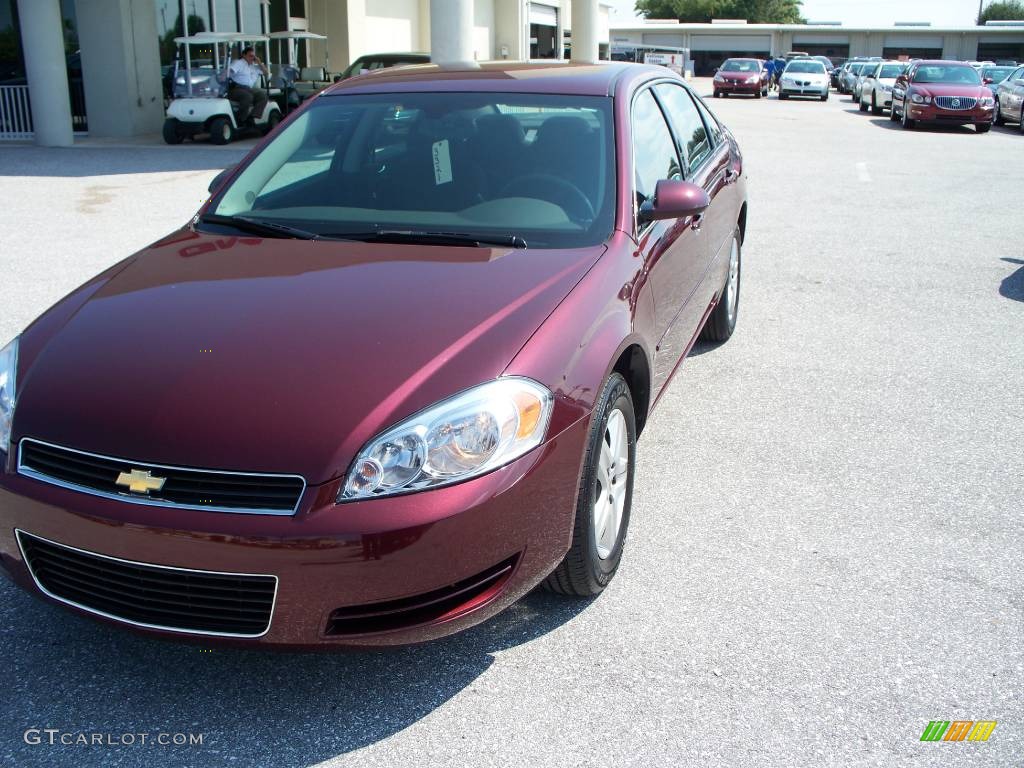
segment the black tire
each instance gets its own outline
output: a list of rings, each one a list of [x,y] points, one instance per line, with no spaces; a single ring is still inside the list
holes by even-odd
[[[778,96],[779,101],[780,100],[784,100],[788,99],[788,95],[781,92],[780,92]]]
[[[889,120],[893,122],[897,122],[899,118],[898,114],[895,108],[895,101],[893,100],[890,110],[889,115]]]
[[[721,93],[717,90],[714,90],[713,93],[713,97],[715,98],[719,98],[721,97]]]
[[[708,341],[720,343],[728,341],[734,331],[738,315],[742,277],[742,245],[740,232],[738,226],[734,233],[734,242],[737,258],[737,265],[734,306],[731,312],[729,305],[728,292],[731,270],[727,272],[726,281],[719,301],[708,320],[702,332],[702,338]]]
[[[1020,133],[1024,136],[1024,105],[1022,105],[1022,109],[1020,119],[1018,123],[1018,128]]]
[[[755,93],[755,98],[758,99],[762,98],[762,93],[760,89]]]
[[[860,113],[861,112],[866,112],[868,109],[868,105],[862,100],[860,100],[858,105]]]
[[[829,95],[827,92],[821,96],[820,100],[824,102],[829,100]]]
[[[903,108],[901,115],[901,124],[904,130],[910,130],[914,128],[917,122],[908,118],[908,111],[906,101],[904,101]]]
[[[272,110],[268,116],[267,122],[263,130],[263,135],[266,135],[272,132],[276,126],[281,122],[281,113],[277,110]]]
[[[230,143],[234,138],[234,128],[228,118],[224,117],[217,117],[212,120],[209,127],[210,137],[211,144],[220,145],[225,145]]]
[[[169,118],[164,121],[162,132],[165,143],[172,145],[181,144],[185,137],[184,133],[180,127],[180,122],[175,118]]]
[[[542,584],[547,590],[564,595],[587,597],[599,594],[614,577],[620,562],[629,522],[636,460],[636,419],[629,388],[624,378],[617,372],[613,372],[603,386],[591,421],[582,471],[571,546],[562,561]],[[597,494],[604,490],[598,470],[602,446],[605,442],[609,418],[616,409],[622,414],[625,423],[629,466],[622,481],[625,485],[623,510],[616,540],[607,557],[603,559],[598,554],[593,508]]]
[[[991,128],[991,124],[976,124],[975,129],[977,133],[982,134],[989,132]]]
[[[879,115],[883,113],[883,108],[878,106],[874,94],[872,94],[872,99],[870,107],[872,114]]]
[[[995,99],[993,122],[995,126],[1002,126],[1005,124],[1005,120],[1002,115],[998,98]]]

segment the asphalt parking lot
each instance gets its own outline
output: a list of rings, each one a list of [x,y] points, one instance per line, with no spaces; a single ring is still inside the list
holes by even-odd
[[[902,129],[834,95],[829,101],[707,100],[742,143],[749,175],[750,211],[738,329],[727,345],[698,347],[682,368],[642,437],[630,537],[619,576],[599,599],[580,603],[537,592],[490,622],[446,641],[389,652],[344,655],[217,651],[142,638],[72,615],[0,582],[0,652],[9,672],[0,705],[0,765],[151,766],[644,766],[1019,765],[1024,751],[1024,525],[1022,521],[1024,420],[1024,248],[1019,180],[1024,141],[1014,125],[977,136],[971,128]],[[0,344],[78,283],[187,220],[203,199],[208,181],[243,150],[184,146],[55,150],[0,146],[0,172],[9,198],[0,213]],[[66,732],[202,734],[202,745],[63,746],[25,743],[29,728]],[[922,730],[933,720],[998,720],[986,743],[921,743]]]

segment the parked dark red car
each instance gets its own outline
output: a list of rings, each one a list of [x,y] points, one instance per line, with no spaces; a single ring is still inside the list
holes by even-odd
[[[893,86],[891,120],[900,121],[905,129],[912,129],[919,123],[927,122],[952,125],[974,125],[977,133],[985,133],[991,129],[994,113],[994,99],[991,92],[983,83],[978,71],[964,62],[934,60],[926,60],[913,63],[904,74],[897,78]]]
[[[0,562],[18,585],[79,612],[151,633],[213,641],[301,646],[389,645],[428,640],[471,626],[507,606],[541,582],[566,595],[596,595],[616,573],[629,520],[637,437],[698,334],[723,342],[735,327],[747,209],[741,154],[733,138],[678,76],[662,68],[628,64],[581,66],[507,64],[458,71],[433,67],[387,71],[338,84],[303,106],[218,184],[213,197],[188,225],[104,272],[51,308],[0,354]]]
[[[713,80],[713,94],[715,98],[727,96],[731,94],[743,94],[752,95],[756,98],[767,97],[769,85],[767,72],[764,61],[750,58],[730,58],[723,63],[716,73]]]

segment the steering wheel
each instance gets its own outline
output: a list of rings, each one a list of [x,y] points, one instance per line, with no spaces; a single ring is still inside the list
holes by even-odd
[[[532,173],[514,178],[501,189],[497,196],[502,197],[522,196],[542,199],[559,206],[575,221],[592,221],[597,215],[591,202],[584,192],[574,184],[560,177],[546,173]]]

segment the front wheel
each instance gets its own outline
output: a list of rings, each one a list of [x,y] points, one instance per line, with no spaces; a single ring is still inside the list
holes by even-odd
[[[717,90],[713,91],[713,97],[715,98],[719,98],[721,97],[721,93]]]
[[[870,107],[872,114],[876,115],[880,115],[883,111],[882,107],[878,106],[874,95],[873,93]]]
[[[185,137],[181,130],[179,121],[175,118],[169,118],[164,121],[162,132],[165,143],[172,145],[176,145],[182,143]]]
[[[561,594],[584,597],[600,594],[613,578],[620,562],[629,522],[633,487],[636,450],[636,419],[629,388],[624,378],[614,371],[603,386],[592,417],[577,504],[571,545],[563,560],[543,583],[546,589]]]
[[[995,126],[1001,126],[1005,124],[1005,121],[1002,115],[998,98],[995,99],[993,122]]]
[[[896,122],[899,118],[897,113],[895,109],[895,101],[893,101],[890,109],[889,116],[889,120],[892,122]]]
[[[901,113],[901,122],[903,129],[908,130],[913,129],[917,123],[908,117],[908,106],[906,102],[904,102],[903,109]]]
[[[868,105],[862,100],[860,100],[859,105],[859,111],[862,112],[866,112],[868,108]]]
[[[821,101],[826,101],[829,99],[829,95],[827,91],[820,98]]]
[[[276,126],[280,123],[281,115],[279,111],[273,110],[268,116],[266,125],[263,130],[263,135],[266,135],[272,132]]]
[[[706,340],[719,343],[727,341],[734,332],[737,318],[740,293],[741,275],[741,251],[740,232],[738,228],[734,232],[729,254],[728,271],[719,301],[705,325],[702,335]]]
[[[977,133],[981,134],[989,132],[991,128],[991,124],[976,124],[975,127]]]

